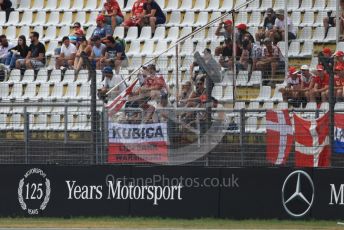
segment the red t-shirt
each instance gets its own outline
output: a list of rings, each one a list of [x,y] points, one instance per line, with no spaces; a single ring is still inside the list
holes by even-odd
[[[146,3],[146,0],[137,0],[133,5],[132,10],[132,14],[135,16],[140,16],[142,13],[144,9],[143,8],[144,3]]]
[[[340,67],[344,68],[344,62],[338,62],[335,64],[335,68],[339,66],[342,66]]]
[[[329,85],[329,75],[325,73],[323,78],[319,77],[321,76],[316,76],[315,79],[314,78],[316,84],[318,84],[318,89],[324,88],[325,86]]]
[[[334,83],[335,87],[339,87],[344,86],[344,78],[341,78],[337,75],[335,75],[334,78]]]
[[[163,77],[164,76],[160,76],[159,75],[155,76],[151,76],[146,78],[143,84],[145,86],[151,88],[149,87],[154,87],[158,86],[159,90],[164,88],[167,89],[166,83]]]
[[[124,17],[122,13],[119,5],[117,1],[116,0],[112,0],[110,3],[106,2],[104,4],[104,8],[108,14],[112,14],[116,9],[117,11],[117,15],[121,17]]]

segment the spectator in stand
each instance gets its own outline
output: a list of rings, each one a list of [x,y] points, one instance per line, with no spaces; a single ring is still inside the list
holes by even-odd
[[[8,21],[10,13],[15,10],[12,7],[12,2],[9,0],[0,0],[0,11],[5,11],[6,15],[6,21]]]
[[[16,61],[16,68],[34,69],[36,70],[45,66],[45,61],[46,63],[45,56],[45,52],[46,52],[44,44],[42,44],[39,40],[39,33],[34,31],[30,33],[31,44],[29,47],[29,51],[25,59],[20,59]]]
[[[76,46],[70,42],[69,37],[65,36],[62,40],[63,45],[62,43],[61,51],[59,56],[56,60],[56,69],[64,69],[69,68],[67,69],[73,68],[77,50]]]
[[[142,20],[144,8],[143,9],[144,4],[148,1],[144,0],[136,0],[133,5],[130,18],[124,21],[123,25],[127,31],[129,27],[140,26],[141,28],[142,24]]]
[[[344,68],[344,61],[343,56],[344,58],[344,52],[342,51],[338,51],[334,54],[335,60],[334,60],[335,62],[334,69],[338,66],[343,66]]]
[[[326,47],[324,47],[322,51],[318,53],[318,63],[325,67],[325,68],[328,67],[331,69],[335,68],[334,67],[334,60],[332,56],[332,52],[330,48]]]
[[[314,87],[311,93],[310,101],[312,102],[316,102],[317,99],[319,99],[323,102],[329,101],[328,100],[328,96],[329,80],[329,76],[326,71],[325,71],[323,66],[319,64],[318,66],[317,64],[317,73],[315,77],[314,78]]]
[[[314,77],[312,73],[311,73],[308,65],[302,65],[301,68],[301,87],[300,96],[303,100],[304,101],[309,102],[311,98],[310,94],[312,90],[314,87]]]
[[[247,37],[250,42],[253,43],[255,42],[254,38],[247,30],[247,25],[242,23],[236,26],[237,30],[237,32],[235,34],[236,39],[237,49],[242,49],[242,44],[244,40],[245,37]],[[241,55],[241,51],[240,54],[238,53],[236,54],[240,55]]]
[[[121,25],[124,20],[124,17],[121,10],[117,0],[106,0],[103,6],[102,14],[105,15],[105,20],[106,24],[111,25],[113,30],[117,27],[115,26]]]
[[[280,91],[282,94],[284,102],[285,101],[291,102],[294,105],[292,106],[298,107],[298,104],[300,99],[301,81],[301,76],[297,73],[299,73],[295,67],[290,67],[289,70],[289,75],[286,81],[287,85],[285,88],[281,88]]]
[[[168,89],[165,81],[162,75],[157,73],[155,64],[149,64],[147,68],[148,76],[146,77],[142,86],[139,90],[138,93],[145,96],[149,96],[152,100],[155,100],[163,96],[168,94]]]
[[[249,61],[250,55],[250,41],[245,39],[242,43],[242,50],[240,58],[238,63],[237,64],[237,72],[241,70],[248,70]]]
[[[272,42],[270,38],[265,38],[264,43],[265,47],[264,45],[262,52],[262,56],[261,60],[257,61],[256,66],[257,70],[266,71],[270,71],[271,69],[271,79],[274,80],[278,69],[284,69],[284,62],[281,53],[279,49],[276,45],[272,44]]]
[[[143,6],[144,11],[143,12],[143,17],[144,23],[150,25],[150,26],[152,29],[152,34],[154,35],[156,27],[156,25],[160,24],[164,24],[166,21],[166,17],[159,5],[154,1],[156,0],[147,0],[147,1]]]
[[[344,66],[336,66],[334,72],[335,73],[334,78],[334,89],[335,97],[337,102],[342,101],[343,101],[344,98],[343,97],[344,77]]]
[[[18,39],[18,43],[17,46],[14,47],[9,50],[10,51],[8,55],[7,56],[5,64],[8,70],[9,69],[14,69],[16,64],[16,60],[23,59],[26,57],[29,51],[29,48],[26,43],[26,39],[24,35],[20,35]]]
[[[229,38],[225,40],[225,46],[221,47],[221,51],[220,56],[219,63],[223,68],[227,68],[230,70],[232,70],[233,64],[233,59],[232,61],[233,53],[233,43],[231,39],[232,38]]]
[[[260,42],[257,43],[250,43],[250,57],[252,64],[252,71],[256,71],[257,69],[257,62],[261,61],[263,49]]]
[[[182,83],[182,86],[181,91],[179,95],[179,103],[178,107],[182,107],[186,106],[187,101],[190,96],[192,92],[192,83],[189,81],[185,81],[187,82]]]
[[[5,64],[7,57],[11,54],[10,49],[14,47],[14,45],[8,42],[8,41],[5,35],[1,35],[0,38],[0,63]]]
[[[72,43],[76,45],[77,49],[78,48],[81,42],[81,38],[85,35],[84,31],[81,27],[81,24],[79,22],[75,22],[73,26],[73,31],[70,33],[69,38]]]
[[[325,33],[324,38],[326,38],[328,34],[329,28],[330,27],[336,27],[336,12],[329,11],[327,12],[328,16],[323,19],[323,24],[325,28]],[[340,7],[339,18],[340,22],[339,27],[339,34],[341,39],[343,38],[344,26],[344,0],[340,0]]]
[[[275,24],[276,17],[274,12],[272,8],[268,8],[266,12],[266,16],[264,19],[264,23],[262,28],[261,26],[255,36],[257,42],[258,41],[263,42],[263,40],[267,37],[269,37],[269,33],[272,28],[273,30],[273,27]]]
[[[100,98],[104,98],[106,94],[109,90],[118,85],[118,87],[117,87],[111,91],[109,98],[114,98],[117,96],[126,89],[126,87],[120,75],[117,75],[113,73],[113,69],[110,67],[108,66],[103,69],[104,80],[105,78],[104,84],[102,88],[98,89],[98,95]]]
[[[285,39],[285,25],[284,10],[277,10],[276,13],[277,18],[276,18],[274,27],[273,28],[270,32],[270,37],[274,42],[276,44],[280,41],[284,41]],[[287,16],[288,32],[288,40],[292,40],[296,39],[296,32],[294,28],[292,20],[288,17]]]
[[[74,67],[76,75],[77,75],[80,70],[83,66],[84,64],[83,60],[81,56],[84,51],[87,57],[90,57],[92,52],[92,47],[88,42],[85,36],[82,36],[80,39],[80,44],[78,48],[75,56]]]
[[[198,77],[196,80],[196,85],[195,89],[191,94],[187,101],[186,107],[199,107],[203,102],[202,97],[206,97],[205,79],[204,77]]]
[[[104,24],[105,20],[105,19],[104,15],[99,15],[96,20],[97,26],[94,30],[91,36],[91,37],[98,36],[103,40],[104,39],[105,41],[106,36],[112,36],[113,32],[112,27]]]
[[[105,41],[104,39],[105,44],[106,42],[106,47],[104,56],[100,59],[100,63],[102,68],[105,66],[110,66],[115,68],[117,74],[118,74],[121,66],[125,66],[124,67],[128,65],[128,61],[125,52],[124,48],[121,43],[115,41],[115,39],[111,36],[107,36]]]
[[[218,26],[216,32],[215,30],[215,35],[218,36],[222,36],[225,38],[225,42],[227,40],[230,41],[232,40],[232,33],[233,35],[232,24],[233,24],[231,20],[227,20],[223,22],[221,22]],[[226,47],[226,43],[225,44],[225,46],[221,46],[217,47],[215,50],[215,56],[220,56],[224,48],[225,47]],[[228,40],[229,39],[231,40]]]
[[[92,48],[92,50],[90,58],[92,62],[93,67],[98,70],[99,69],[101,69],[101,65],[100,61],[101,59],[105,54],[106,44],[105,46],[102,42],[101,44],[101,40],[99,36],[95,36],[91,38],[91,42],[93,43]]]

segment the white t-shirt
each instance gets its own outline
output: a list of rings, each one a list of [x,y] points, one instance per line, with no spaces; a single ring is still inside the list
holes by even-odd
[[[107,77],[105,79],[104,87],[110,89],[117,85],[123,80],[121,76],[116,74],[115,73],[111,79]],[[119,92],[123,92],[126,88],[126,87],[124,83],[124,82],[120,84],[117,89],[114,90],[119,90]]]
[[[295,35],[296,35],[296,31],[295,30],[292,22],[290,18],[288,16],[287,20],[288,26],[288,32],[290,32],[294,34]],[[283,19],[283,21],[277,18],[276,17],[275,23],[275,27],[277,27],[279,29],[285,29],[285,23]]]
[[[71,55],[76,53],[77,51],[77,49],[75,45],[71,43],[70,43],[68,47],[67,47],[63,44],[61,48],[61,53],[63,53],[66,58],[70,57]]]

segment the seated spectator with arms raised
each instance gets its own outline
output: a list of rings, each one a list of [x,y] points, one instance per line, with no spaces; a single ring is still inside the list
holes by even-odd
[[[65,68],[73,68],[76,54],[77,50],[76,46],[70,42],[69,37],[65,36],[62,40],[63,45],[62,43],[61,51],[59,56],[56,60],[56,69]]]
[[[36,70],[45,66],[46,59],[45,54],[46,52],[44,44],[42,44],[39,40],[39,36],[38,32],[31,32],[30,37],[31,41],[31,45],[29,47],[29,51],[25,59],[21,59],[16,61],[16,68],[20,69],[21,68],[30,69],[34,69]]]
[[[224,37],[226,43],[226,40],[230,39],[231,42],[233,33],[232,27],[232,23],[233,24],[231,20],[227,20],[225,21],[220,23],[217,28],[215,32],[215,35],[219,37],[222,36]],[[224,46],[220,46],[216,47],[215,52],[215,56],[220,56],[223,51],[223,49],[227,46],[225,42],[225,44]]]
[[[152,34],[154,34],[155,33],[156,25],[160,24],[164,24],[166,21],[166,17],[159,5],[154,1],[156,0],[147,0],[147,1],[143,6],[144,11],[143,12],[143,19],[146,25],[147,23],[152,29]]]
[[[111,25],[113,30],[117,27],[115,26],[121,25],[124,19],[122,12],[118,3],[117,0],[106,0],[103,6],[102,14],[106,16],[105,17],[106,24]]]

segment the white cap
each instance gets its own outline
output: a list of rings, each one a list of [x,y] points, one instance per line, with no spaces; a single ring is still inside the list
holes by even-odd
[[[309,66],[307,65],[302,65],[301,68],[301,70],[309,70]]]

